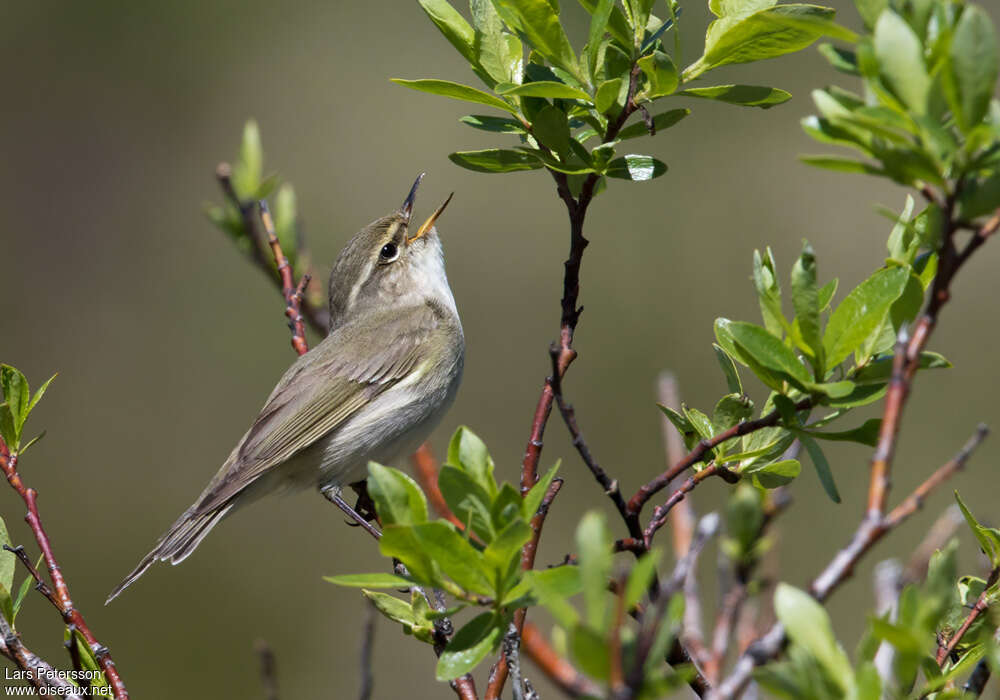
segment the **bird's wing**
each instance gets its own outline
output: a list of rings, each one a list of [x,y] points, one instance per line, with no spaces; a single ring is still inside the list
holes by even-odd
[[[438,314],[429,308],[418,308],[402,318],[373,318],[362,324],[349,323],[337,329],[321,343],[293,364],[279,382],[251,427],[195,506],[196,512],[205,513],[220,507],[273,467],[287,460],[339,426],[378,395],[406,378],[426,360],[437,335],[443,332]],[[368,350],[362,357],[346,358],[336,349],[346,346]]]

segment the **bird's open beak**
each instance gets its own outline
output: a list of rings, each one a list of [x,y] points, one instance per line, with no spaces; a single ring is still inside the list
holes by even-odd
[[[445,201],[438,208],[420,227],[414,235],[407,240],[408,244],[420,238],[429,231],[450,202],[454,193],[451,193]]]
[[[400,209],[400,213],[408,224],[411,215],[416,196],[416,194],[420,184],[426,173],[420,173],[415,180],[411,188]]]

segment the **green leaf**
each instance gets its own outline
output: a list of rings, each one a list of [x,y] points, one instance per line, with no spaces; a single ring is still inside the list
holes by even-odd
[[[706,71],[728,64],[751,62],[775,57],[803,49],[825,34],[848,40],[854,39],[856,35],[832,22],[835,13],[833,9],[807,4],[790,4],[764,8],[748,15],[727,16],[712,22],[707,31],[703,57],[684,70],[684,81],[692,80]]]
[[[870,362],[852,374],[852,380],[857,384],[874,384],[887,382],[890,378],[893,361],[893,354],[888,354]],[[951,368],[952,364],[940,354],[924,350],[919,357],[919,369]]]
[[[823,341],[829,367],[836,367],[860,346],[870,335],[876,331],[896,300],[902,294],[910,275],[909,267],[892,267],[880,270],[856,287],[836,308],[829,319]]]
[[[354,574],[331,576],[324,577],[324,580],[339,586],[369,588],[395,588],[400,589],[412,587],[412,582],[405,578],[393,574],[381,573],[372,573],[370,574]]]
[[[606,25],[606,30],[623,49],[631,50],[634,44],[630,26],[621,8],[612,1],[609,19]],[[597,15],[602,6],[600,0],[579,0],[580,5],[584,7],[593,17]],[[588,47],[597,46],[591,37]],[[593,32],[594,27],[592,18],[591,28]]]
[[[777,276],[775,260],[769,246],[763,255],[756,248],[753,256],[752,279],[758,295],[761,313],[765,328],[774,335],[780,338],[789,325],[783,314],[780,284]]]
[[[484,115],[467,115],[460,118],[459,121],[476,129],[497,133],[523,134],[527,132],[521,123],[514,119]]]
[[[794,432],[809,455],[824,490],[830,499],[836,503],[840,503],[841,499],[829,464],[818,444],[803,431],[795,430]]]
[[[447,0],[419,0],[420,5],[431,20],[446,38],[466,60],[474,65],[478,64],[477,56],[474,48],[475,34],[473,29],[457,10],[453,8]]]
[[[472,670],[489,654],[497,647],[503,635],[502,621],[497,619],[493,613],[486,612],[477,616],[456,632],[440,656],[436,669],[436,678],[440,681],[449,681],[459,677]]]
[[[737,369],[733,360],[726,351],[717,344],[713,343],[713,348],[718,362],[726,378],[728,390],[731,394],[743,395],[743,388]]]
[[[18,449],[23,426],[29,412],[30,388],[24,375],[14,367],[4,364],[0,364],[0,389],[10,415],[10,425],[5,427],[4,439],[9,443],[10,449],[14,451]]]
[[[799,331],[812,356],[809,360],[813,363],[815,377],[819,380],[823,380],[825,363],[820,320],[820,309],[815,256],[812,247],[804,240],[802,253],[793,267],[791,277],[792,299]]]
[[[12,552],[0,548],[0,589],[9,596],[9,592],[13,590],[13,581],[17,558]],[[12,546],[4,520],[0,516],[0,546],[5,545]]]
[[[834,432],[804,431],[814,438],[832,441],[845,441],[858,443],[874,447],[878,441],[879,432],[881,427],[881,419],[869,419],[860,426],[850,430]]]
[[[785,102],[791,99],[792,95],[784,90],[763,86],[729,84],[698,88],[688,88],[676,94],[692,97],[715,100],[737,105],[759,107],[766,109]]]
[[[519,569],[521,549],[532,538],[532,529],[526,522],[520,519],[515,519],[504,528],[482,553],[487,566],[492,567],[493,579],[498,582],[494,584],[496,598],[501,598],[509,588]]]
[[[376,609],[389,619],[402,624],[409,631],[417,624],[412,605],[400,599],[388,594],[370,591],[362,591],[366,598],[372,602]]]
[[[560,22],[558,11],[548,0],[493,0],[502,16],[506,13],[506,17],[516,21],[516,27],[532,45],[534,49],[552,64],[568,72],[582,82],[586,82],[583,78],[574,52]]]
[[[448,506],[459,519],[470,526],[471,530],[486,543],[490,542],[495,534],[492,522],[490,507],[492,499],[488,492],[466,472],[460,468],[446,464],[439,471],[438,484]]]
[[[966,133],[981,122],[988,112],[990,100],[994,94],[1000,62],[996,37],[989,15],[977,5],[969,4],[963,9],[950,44],[951,67],[956,95],[952,101],[955,116],[962,129]]]
[[[580,577],[583,593],[586,624],[596,630],[603,630],[605,625],[607,584],[611,569],[612,561],[611,537],[607,529],[603,514],[592,511],[585,514],[581,520],[576,532],[576,544],[578,553]]]
[[[638,559],[632,567],[625,585],[624,598],[624,606],[626,611],[633,609],[642,599],[647,592],[656,572],[656,568],[661,557],[661,550],[653,549]]]
[[[542,162],[533,154],[523,151],[500,149],[486,149],[475,151],[463,151],[452,153],[448,157],[454,163],[469,170],[487,173],[501,173],[539,169],[543,167]]]
[[[645,74],[648,81],[648,85],[644,92],[644,96],[649,98],[654,99],[672,94],[677,88],[679,81],[678,71],[670,56],[656,49],[653,53],[638,60],[639,67]]]
[[[826,677],[845,692],[854,684],[854,673],[849,660],[834,636],[829,616],[823,607],[806,592],[783,583],[779,583],[775,591],[774,602],[775,613],[793,643],[808,651],[827,672]]]
[[[537,512],[547,491],[559,468],[560,464],[558,461],[552,468],[548,470],[528,492],[524,497],[521,510],[522,516],[525,520],[530,522]]]
[[[749,356],[763,367],[780,373],[803,387],[811,381],[808,372],[795,353],[778,338],[763,328],[746,322],[731,322],[728,327],[733,338],[743,352],[744,357]]]
[[[742,470],[742,474],[753,475],[755,483],[766,489],[772,489],[786,485],[798,477],[801,471],[801,465],[798,460],[790,459],[767,463],[754,464]]]
[[[718,17],[722,17],[734,15],[746,15],[762,9],[772,7],[777,4],[777,0],[709,0],[709,8],[712,13]]]
[[[603,114],[607,112],[615,105],[621,90],[623,80],[620,76],[613,79],[601,82],[596,92],[594,100],[594,104],[598,112]]]
[[[960,497],[957,491],[955,491],[955,498],[967,523],[978,541],[982,550],[989,560],[993,569],[1000,567],[1000,530],[983,526],[976,519]]]
[[[654,127],[657,132],[671,127],[690,114],[690,109],[675,109],[655,115],[653,118]],[[640,121],[627,126],[620,131],[617,138],[623,140],[639,137],[649,134],[648,128],[644,122]]]
[[[874,48],[880,71],[888,87],[911,109],[918,115],[926,113],[927,98],[931,83],[924,61],[923,49],[920,40],[905,20],[893,10],[886,10],[880,15],[874,29]]]
[[[821,156],[805,155],[798,157],[800,161],[808,165],[838,172],[843,172],[857,174],[865,174],[877,176],[885,176],[887,172],[882,169],[864,162],[849,158],[830,156]]]
[[[570,132],[566,113],[554,106],[546,105],[535,116],[532,122],[533,135],[544,145],[563,159],[570,153]]]
[[[533,570],[526,572],[522,583],[510,595],[515,595],[518,589],[528,590],[535,601],[546,608],[560,626],[571,629],[579,620],[579,612],[568,602],[569,598],[580,593],[581,589],[580,573],[578,567],[566,565],[543,570]]]
[[[857,58],[854,52],[838,47],[828,43],[823,43],[818,48],[819,52],[829,62],[832,67],[841,72],[851,75],[859,75],[857,64]]]
[[[415,538],[422,552],[430,557],[441,570],[465,590],[488,596],[496,592],[486,572],[483,556],[449,523],[442,521],[435,521],[412,526]]]
[[[494,463],[488,452],[485,443],[466,426],[462,426],[457,429],[449,443],[447,458],[447,463],[461,468],[466,471],[481,488],[489,495],[491,500],[496,497],[498,488],[494,477]]]
[[[607,680],[610,673],[610,656],[608,645],[599,632],[584,625],[578,625],[570,631],[569,646],[571,657],[584,673],[598,680]]]
[[[251,119],[246,122],[243,131],[240,150],[240,156],[233,168],[232,182],[238,197],[242,200],[250,200],[260,184],[263,170],[263,154],[259,130],[256,121]]]
[[[551,81],[537,81],[527,83],[504,90],[501,94],[507,96],[571,99],[583,100],[589,104],[592,98],[584,91],[561,82]]]
[[[741,394],[732,393],[724,396],[717,402],[712,417],[712,423],[720,430],[725,430],[751,418],[753,411],[753,401]]]
[[[44,395],[52,381],[59,375],[56,373],[41,385],[35,392],[28,404],[27,409],[28,415],[32,411],[37,404]]]
[[[413,579],[420,583],[437,587],[443,587],[443,581],[439,567],[423,549],[413,526],[391,525],[386,525],[379,541],[379,548],[382,555],[391,558],[396,558],[403,562]]]
[[[663,175],[667,170],[667,165],[658,159],[644,155],[630,154],[616,158],[610,162],[604,174],[610,177],[634,181],[647,181]]]
[[[375,504],[377,512],[384,524],[413,525],[427,521],[428,512],[426,499],[421,489],[411,477],[396,469],[385,467],[374,462],[369,462],[368,491]]]
[[[516,109],[506,102],[495,96],[472,87],[449,81],[434,79],[427,79],[409,80],[393,78],[392,82],[408,88],[454,99],[490,106],[517,115]]]
[[[614,0],[597,0],[591,14],[591,21],[587,48],[588,68],[592,79],[597,75],[598,61],[600,54],[600,50],[612,11],[616,9]],[[601,113],[607,110],[598,108]]]
[[[855,5],[864,22],[865,26],[870,29],[874,27],[876,22],[881,14],[889,5],[889,0],[854,0]]]

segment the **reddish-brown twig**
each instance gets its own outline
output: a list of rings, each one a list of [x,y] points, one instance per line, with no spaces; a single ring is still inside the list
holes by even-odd
[[[777,425],[781,418],[780,412],[776,410],[755,420],[741,422],[708,440],[703,439],[682,459],[653,479],[640,487],[628,502],[628,509],[630,513],[638,514],[646,502],[656,493],[665,487],[680,474],[705,458],[709,451],[728,440],[754,432],[763,428]],[[794,405],[797,412],[813,407],[811,398],[805,398]]]
[[[949,639],[946,645],[939,648],[936,657],[939,667],[943,667],[971,626],[990,605],[992,594],[991,589],[1000,575],[1000,568],[996,568],[991,571],[983,591],[958,629]]]
[[[672,493],[666,502],[654,510],[649,524],[643,533],[643,539],[645,546],[649,549],[654,534],[667,522],[667,518],[672,508],[686,497],[699,483],[712,476],[718,476],[727,480],[739,479],[737,475],[726,468],[715,463],[711,463],[684,481],[678,489]]]
[[[962,469],[971,455],[986,437],[988,430],[982,425],[955,456],[936,470],[919,486],[884,518],[880,520],[864,517],[848,545],[837,553],[827,566],[813,581],[809,589],[814,598],[823,603],[850,575],[860,558],[885,536],[918,510],[929,493],[943,482]],[[780,654],[786,640],[783,627],[777,622],[765,635],[753,643],[741,656],[726,679],[715,688],[710,696],[711,700],[719,700],[737,697],[750,679],[755,668]]]
[[[259,200],[259,207],[260,216],[277,269],[282,293],[286,303],[285,315],[289,320],[289,327],[292,333],[291,344],[299,356],[304,355],[308,350],[308,346],[305,336],[305,322],[301,311],[304,300],[303,296],[310,279],[309,275],[305,274],[297,285],[294,280],[294,275],[290,264],[281,247],[268,206],[265,200]]]
[[[71,685],[59,683],[57,674],[52,666],[32,652],[24,645],[19,635],[10,625],[4,617],[0,614],[0,655],[9,659],[22,671],[26,672],[23,680],[35,688],[39,694],[62,697],[78,697],[77,688]],[[11,674],[6,674],[9,679]]]
[[[540,670],[569,697],[596,697],[602,694],[601,688],[584,676],[550,646],[536,626],[526,622],[521,635],[522,648]]]
[[[87,644],[97,661],[116,698],[120,700],[128,700],[128,693],[107,647],[99,643],[80,612],[75,606],[70,595],[68,586],[56,559],[49,539],[43,527],[37,505],[37,491],[25,486],[17,470],[17,455],[11,453],[5,442],[0,438],[0,467],[10,484],[23,500],[28,510],[25,519],[33,534],[45,561],[55,599],[58,603],[57,607],[66,624],[75,626]]]
[[[231,165],[221,162],[216,168],[216,177],[226,198],[239,214],[242,226],[250,243],[250,259],[259,268],[275,283],[281,286],[281,279],[274,274],[264,246],[264,238],[259,223],[255,202],[251,200],[244,201],[240,199],[234,188],[231,178],[232,174]],[[302,313],[316,332],[323,337],[329,332],[329,315],[326,308],[312,305],[307,298],[302,300],[301,305]]]

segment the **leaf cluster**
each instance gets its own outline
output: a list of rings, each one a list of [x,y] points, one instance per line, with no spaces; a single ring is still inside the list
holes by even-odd
[[[600,193],[607,177],[642,182],[666,173],[667,165],[652,156],[630,153],[618,156],[626,141],[672,127],[691,113],[687,107],[676,107],[652,113],[652,105],[682,96],[767,108],[791,98],[788,93],[774,88],[748,85],[688,86],[707,72],[726,64],[754,62],[800,50],[824,35],[850,39],[855,35],[833,23],[834,10],[810,4],[777,4],[777,0],[711,0],[710,8],[717,18],[707,29],[702,56],[681,70],[678,0],[667,0],[662,17],[655,14],[653,0],[579,0],[589,16],[589,31],[583,49],[576,51],[562,23],[560,3],[548,0],[470,0],[470,22],[446,0],[419,0],[425,12],[489,91],[441,79],[393,80],[404,87],[494,108],[503,115],[467,115],[459,121],[476,129],[518,137],[515,148],[499,148],[451,153],[452,162],[477,172],[500,173],[544,168],[565,175],[572,195],[577,196],[585,184]],[[644,120],[628,121],[639,110]]]

